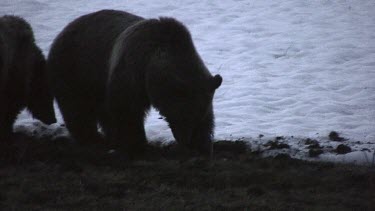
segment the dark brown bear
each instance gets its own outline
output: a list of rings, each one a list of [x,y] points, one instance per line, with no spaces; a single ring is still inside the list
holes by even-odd
[[[0,141],[8,140],[13,130],[13,125],[17,116],[22,109],[27,108],[33,116],[47,124],[56,122],[53,104],[53,98],[49,91],[45,70],[45,59],[40,49],[36,46],[32,29],[30,25],[23,19],[18,16],[0,16]]]
[[[222,78],[217,74],[214,78],[207,69],[195,49],[190,33],[184,25],[172,18],[146,19],[122,11],[108,10],[104,10],[82,16],[70,23],[58,36],[54,41],[50,50],[47,65],[51,83],[54,93],[67,127],[74,139],[82,143],[100,140],[97,127],[98,122],[110,143],[123,149],[130,153],[136,153],[145,146],[147,142],[144,126],[144,119],[152,104],[166,118],[177,142],[191,149],[210,154],[212,150],[212,144],[214,121],[212,102],[215,90],[222,84]]]

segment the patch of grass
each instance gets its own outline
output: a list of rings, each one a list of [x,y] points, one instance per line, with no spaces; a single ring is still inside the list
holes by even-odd
[[[338,145],[335,151],[339,154],[346,154],[352,151],[350,147],[346,145],[342,144],[341,144],[339,145]]]
[[[339,133],[338,133],[335,131],[331,131],[329,135],[329,139],[332,141],[342,142],[347,140],[346,139],[340,136]]]
[[[317,157],[324,152],[322,151],[324,150],[314,148],[310,148],[308,152],[309,153],[309,157]]]
[[[275,141],[269,141],[265,144],[263,145],[266,147],[270,147],[268,148],[269,150],[276,149],[283,149],[287,148],[286,149],[290,148],[290,146],[288,144],[279,142],[279,140],[283,140],[281,138],[277,137]]]
[[[373,168],[349,165],[304,161],[292,159],[288,156],[278,156],[274,158],[262,158],[257,154],[250,152],[245,142],[237,142],[219,141],[214,144],[215,154],[211,161],[197,156],[180,155],[173,145],[151,144],[145,156],[131,161],[118,154],[110,154],[104,149],[98,146],[78,146],[69,143],[44,140],[32,140],[32,138],[23,138],[0,148],[0,205],[2,209],[7,210],[124,210],[354,210],[373,210],[375,203],[375,172]]]

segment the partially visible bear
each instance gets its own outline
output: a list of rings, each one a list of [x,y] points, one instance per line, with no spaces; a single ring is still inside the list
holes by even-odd
[[[0,141],[5,141],[9,139],[13,131],[13,125],[17,116],[22,109],[27,108],[33,116],[47,124],[55,123],[56,121],[53,105],[53,97],[50,92],[46,75],[45,66],[46,62],[41,50],[36,46],[32,29],[30,25],[22,18],[15,16],[8,15],[0,17]]]
[[[67,26],[63,30],[54,41],[50,50],[47,62],[47,67],[51,86],[61,111],[67,127],[73,138],[82,143],[100,140],[97,125],[99,123],[107,139],[111,144],[124,150],[131,154],[143,150],[147,142],[144,127],[144,119],[152,104],[166,119],[177,142],[189,148],[207,154],[212,154],[212,145],[214,122],[212,102],[215,91],[222,83],[221,75],[212,76],[202,61],[193,44],[191,36],[187,28],[181,23],[172,18],[146,19],[126,12],[113,10],[103,10],[79,17]]]

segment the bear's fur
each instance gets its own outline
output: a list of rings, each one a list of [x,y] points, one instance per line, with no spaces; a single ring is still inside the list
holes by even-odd
[[[56,122],[53,104],[53,98],[49,91],[47,79],[45,71],[45,64],[46,62],[41,50],[36,46],[32,28],[25,20],[19,17],[7,15],[0,17],[0,141],[7,140],[12,134],[14,122],[18,114],[22,109],[27,108],[33,116],[47,124]]]
[[[218,74],[214,78],[207,69],[196,51],[189,32],[184,25],[172,18],[146,19],[122,11],[110,10],[103,10],[82,16],[70,23],[58,36],[53,43],[48,57],[47,66],[53,91],[67,127],[73,138],[80,142],[90,142],[100,139],[97,128],[98,122],[110,143],[125,149],[130,153],[134,153],[143,148],[147,141],[144,126],[144,119],[151,105],[155,107],[166,119],[170,126],[176,141],[187,147],[206,153],[211,153],[214,123],[212,101],[215,90],[221,85],[222,79]]]

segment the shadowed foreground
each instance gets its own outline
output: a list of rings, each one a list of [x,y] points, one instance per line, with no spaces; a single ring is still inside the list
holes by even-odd
[[[63,140],[57,141],[35,140],[20,135],[12,144],[2,144],[0,151],[0,207],[5,210],[55,209],[72,210],[219,210],[375,210],[375,168],[325,163],[314,163],[292,159],[287,156],[280,155],[275,158],[261,158],[258,153],[248,151],[244,143],[220,141],[215,143],[215,157],[211,162],[198,157],[179,152],[174,145],[163,146],[159,144],[150,145],[148,152],[136,160],[130,161],[115,153],[110,154],[98,147],[80,147]]]

